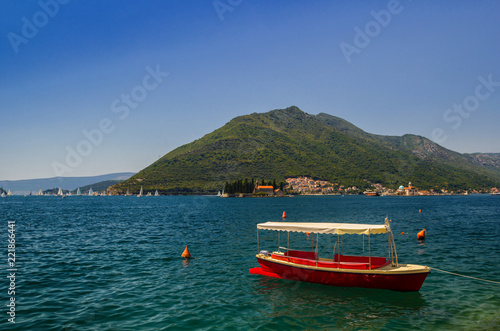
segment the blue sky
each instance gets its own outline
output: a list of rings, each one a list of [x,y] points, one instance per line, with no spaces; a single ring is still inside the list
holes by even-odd
[[[91,1],[44,0],[20,2],[12,1],[2,3],[0,51],[0,179],[7,180],[64,176],[89,176],[122,171],[139,171],[176,147],[202,137],[237,116],[295,105],[312,115],[323,112],[343,118],[368,132],[386,135],[418,134],[432,139],[447,148],[460,152],[500,152],[499,124],[500,120],[500,39],[500,1],[267,1],[231,0],[209,1]]]

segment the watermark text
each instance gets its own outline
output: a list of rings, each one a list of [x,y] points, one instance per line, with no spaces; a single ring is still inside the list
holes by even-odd
[[[39,30],[47,25],[51,19],[55,17],[59,13],[60,5],[64,5],[70,2],[70,0],[39,0],[38,4],[41,10],[35,12],[30,19],[25,16],[21,18],[22,25],[20,29],[20,33],[11,32],[7,33],[7,37],[15,53],[19,53],[19,48],[21,44],[25,45],[38,34]]]
[[[16,313],[16,274],[17,270],[16,265],[16,243],[15,238],[16,226],[15,221],[8,221],[8,235],[7,258],[8,268],[7,270],[8,274],[7,278],[9,281],[9,286],[7,292],[9,296],[9,300],[7,305],[7,309],[8,321],[11,323],[15,323]]]
[[[221,22],[225,20],[224,15],[228,12],[233,12],[236,7],[240,5],[243,1],[244,0],[214,0],[212,4]]]
[[[493,80],[492,74],[489,74],[486,78],[482,76],[478,76],[479,84],[476,85],[474,92],[464,98],[461,103],[455,103],[452,107],[447,109],[443,114],[443,120],[451,126],[451,129],[456,130],[462,126],[463,120],[469,118],[471,114],[479,109],[480,103],[488,99],[496,90],[500,86],[500,82]],[[443,128],[439,127],[433,130],[431,136],[433,141],[439,144],[444,143],[448,137]]]
[[[352,44],[341,42],[339,46],[348,64],[352,63],[352,56],[355,54],[360,54],[362,49],[366,48],[371,43],[372,39],[380,35],[381,31],[389,25],[393,16],[399,14],[403,11],[403,7],[398,0],[390,0],[387,4],[387,9],[383,9],[379,11],[372,10],[370,14],[374,19],[366,23],[363,29],[357,26],[353,27],[355,33]]]
[[[65,162],[54,161],[51,165],[56,176],[59,177],[71,172],[76,168],[81,165],[85,157],[89,156],[93,152],[94,148],[102,144],[106,134],[110,134],[117,128],[112,119],[108,118],[104,118],[99,121],[97,128],[82,131],[83,138],[73,147],[69,145],[65,146],[66,152]],[[123,121],[129,116],[131,109],[136,109],[142,101],[144,101],[148,95],[148,91],[152,91],[158,87],[170,73],[161,71],[158,64],[155,69],[148,66],[144,69],[148,72],[142,79],[142,84],[137,85],[131,89],[130,93],[123,93],[120,97],[113,100],[110,107],[112,113],[117,114],[119,119]]]

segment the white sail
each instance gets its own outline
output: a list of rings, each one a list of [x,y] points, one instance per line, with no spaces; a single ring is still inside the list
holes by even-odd
[[[158,190],[156,190],[154,195],[157,196],[159,196]]]
[[[57,195],[62,196],[63,194],[61,187],[60,187],[58,191]]]
[[[140,193],[139,191],[138,197],[142,197],[143,195],[143,188],[141,185]]]
[[[9,188],[7,195],[7,196],[11,196],[12,194]]]
[[[2,192],[0,196],[2,197],[2,198],[6,196],[4,192]]]
[[[87,195],[92,196],[93,196],[94,192],[93,194],[93,189],[91,188],[90,187],[89,194]]]
[[[76,194],[78,196],[82,195],[81,194],[80,188],[78,187]]]
[[[127,189],[126,196],[130,196],[131,195],[129,189]]]

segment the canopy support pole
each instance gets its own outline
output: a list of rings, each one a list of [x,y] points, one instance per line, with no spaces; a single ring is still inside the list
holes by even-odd
[[[289,255],[288,250],[289,252],[289,245],[290,247],[289,242],[289,236],[290,232],[287,232],[287,253],[286,251],[287,257],[287,263],[289,260]]]
[[[335,252],[337,244],[337,242],[335,242],[333,250],[332,262],[335,262]]]
[[[388,233],[388,254],[390,255],[388,255],[391,262],[391,265],[394,266],[393,255],[391,239],[390,233]]]
[[[370,234],[368,234],[368,238],[369,250],[369,268],[371,271],[371,249],[370,238]]]
[[[319,239],[319,235],[317,232],[316,250],[315,248],[316,260],[316,268],[318,265],[318,258],[319,260],[318,251],[318,245]]]
[[[339,244],[338,251],[338,259],[337,264],[338,262],[338,268],[340,268],[340,236],[338,233],[337,243]]]
[[[363,248],[363,256],[365,256],[365,243],[364,234],[362,234],[362,238],[363,242],[362,240],[363,246],[362,245]]]
[[[398,261],[397,253],[395,244],[394,237],[392,232],[393,231],[389,232],[391,236],[392,240],[392,245],[394,253],[394,255],[396,262],[396,267],[398,267],[399,266]]]
[[[280,244],[280,231],[278,231],[278,252],[280,252],[281,245]]]
[[[257,252],[259,253],[260,252],[259,241],[259,231],[257,228],[257,245],[258,249]]]

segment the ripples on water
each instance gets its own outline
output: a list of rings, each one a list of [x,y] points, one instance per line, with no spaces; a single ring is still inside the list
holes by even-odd
[[[403,293],[380,290],[332,287],[269,278],[248,273],[248,269],[256,266],[256,223],[280,220],[285,209],[290,221],[382,223],[386,215],[391,218],[400,262],[421,264],[477,277],[500,281],[497,270],[500,252],[500,198],[491,196],[441,197],[336,197],[329,196],[274,199],[221,199],[214,197],[54,197],[11,197],[0,200],[3,223],[2,236],[6,238],[6,220],[16,220],[16,258],[18,271],[16,281],[16,325],[8,324],[5,309],[0,327],[18,330],[128,330],[309,329],[445,329],[500,330],[500,286],[432,271],[419,293]],[[276,250],[276,234],[261,232],[261,249]],[[320,237],[320,247],[327,252],[332,249],[332,237]],[[186,263],[179,257],[186,244],[195,258]],[[428,231],[425,242],[416,241],[416,233],[425,227]],[[345,245],[359,248],[360,238],[345,238]],[[293,242],[309,244],[304,236],[297,235]],[[2,301],[8,302],[6,281]]]

